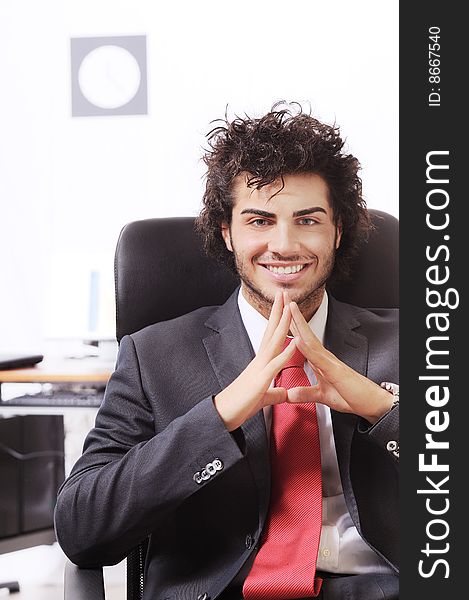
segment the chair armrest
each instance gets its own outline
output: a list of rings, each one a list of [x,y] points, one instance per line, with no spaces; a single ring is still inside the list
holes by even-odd
[[[105,600],[104,583],[103,571],[102,568],[95,568],[85,569],[79,567],[67,560],[65,565],[64,576],[64,600]]]

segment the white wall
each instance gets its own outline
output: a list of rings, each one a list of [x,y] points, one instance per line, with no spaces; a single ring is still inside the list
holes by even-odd
[[[44,337],[79,335],[87,330],[89,272],[97,269],[101,274],[101,333],[113,335],[113,298],[112,265],[114,248],[121,227],[130,220],[155,216],[195,215],[200,207],[204,169],[200,156],[211,120],[223,116],[227,103],[230,111],[260,116],[278,99],[310,101],[314,115],[328,122],[337,121],[352,153],[362,161],[364,190],[368,205],[398,215],[398,1],[256,0],[210,0],[159,2],[148,0],[3,0],[0,4],[0,73],[2,85],[0,100],[0,350],[42,350]],[[70,37],[137,34],[147,36],[149,114],[144,116],[71,118]]]

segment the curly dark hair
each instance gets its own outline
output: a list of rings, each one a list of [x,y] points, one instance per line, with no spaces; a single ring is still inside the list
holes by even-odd
[[[353,155],[341,153],[344,144],[338,127],[324,124],[303,111],[299,103],[286,103],[282,101],[273,105],[270,112],[261,118],[237,117],[230,122],[227,117],[216,122],[222,122],[207,134],[209,146],[203,158],[207,166],[206,185],[201,213],[196,221],[196,228],[201,236],[206,253],[216,258],[236,272],[233,254],[227,249],[221,234],[221,226],[223,222],[231,224],[233,202],[233,181],[240,173],[247,173],[247,186],[259,189],[280,180],[283,188],[285,175],[313,173],[322,177],[327,184],[334,222],[341,224],[342,230],[341,244],[337,250],[332,280],[348,277],[351,264],[359,246],[366,239],[371,228],[371,222],[362,193],[361,178],[357,175],[361,165]]]

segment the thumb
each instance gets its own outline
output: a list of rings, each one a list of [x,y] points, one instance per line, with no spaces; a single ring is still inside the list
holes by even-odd
[[[263,400],[263,405],[266,406],[283,403],[287,401],[287,389],[280,387],[274,387],[268,389],[264,395]]]
[[[306,387],[298,387],[292,388],[287,391],[288,401],[291,403],[308,403],[320,401],[320,394],[318,386],[310,386]]]

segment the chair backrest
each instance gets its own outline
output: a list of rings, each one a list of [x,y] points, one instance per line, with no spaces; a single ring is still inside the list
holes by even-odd
[[[202,249],[201,242],[195,231],[193,217],[147,219],[130,223],[122,229],[117,245],[115,260],[116,311],[116,334],[118,342],[124,336],[153,323],[170,319],[185,314],[202,306],[218,305],[224,302],[239,283],[235,275],[218,262],[206,256]],[[399,222],[395,217],[380,211],[370,210],[375,229],[367,243],[362,245],[350,280],[331,289],[337,299],[367,308],[397,307],[399,300],[398,275],[398,256]]]

